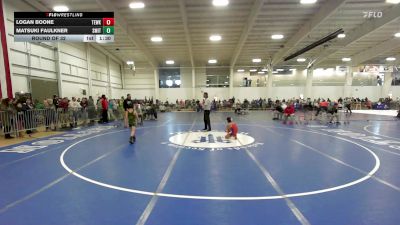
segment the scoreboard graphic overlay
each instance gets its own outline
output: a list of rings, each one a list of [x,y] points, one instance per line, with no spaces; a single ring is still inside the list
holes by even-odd
[[[103,43],[114,42],[114,12],[14,12],[14,41],[19,42],[57,42],[61,41],[78,42],[94,42]]]

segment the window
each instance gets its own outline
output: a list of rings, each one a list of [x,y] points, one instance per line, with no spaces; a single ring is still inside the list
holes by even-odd
[[[364,72],[360,72],[358,73],[353,73],[353,79],[352,86],[380,86],[383,84],[384,78],[384,74],[382,73],[372,73]]]
[[[315,69],[313,73],[313,77],[312,86],[343,86],[345,85],[347,68],[345,67],[337,67],[335,68],[328,68],[324,69],[320,68],[319,69]]]
[[[206,87],[229,87],[229,72],[230,74],[229,68],[207,68],[206,71]]]
[[[159,69],[159,87],[162,88],[180,88],[181,84],[180,68],[176,69]]]
[[[395,86],[400,86],[400,74],[398,71],[397,73],[393,73],[393,77],[392,84],[390,85]]]
[[[206,78],[206,86],[209,87],[229,87],[229,76],[223,75],[207,75]]]

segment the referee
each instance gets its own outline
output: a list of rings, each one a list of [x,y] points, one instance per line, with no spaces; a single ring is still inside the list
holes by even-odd
[[[208,94],[206,91],[203,96],[204,97],[203,104],[204,113],[204,117],[205,129],[204,127],[203,131],[211,131],[210,116],[211,102],[208,98]]]
[[[132,99],[131,100],[131,95],[129,94],[127,94],[127,98],[125,99],[123,103],[124,112],[123,116],[124,114],[124,121],[125,127],[129,127],[126,125],[128,120],[127,116],[126,112],[127,113],[129,108],[134,108],[134,103]]]
[[[127,94],[127,98],[124,100],[123,105],[124,111],[127,111],[128,108],[133,108],[133,102],[131,98],[131,95],[129,94]]]

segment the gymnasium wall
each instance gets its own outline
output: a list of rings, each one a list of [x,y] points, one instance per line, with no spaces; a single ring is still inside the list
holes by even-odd
[[[124,89],[121,90],[119,97],[124,96],[129,93],[131,94],[133,98],[141,99],[148,98],[155,95],[155,78],[154,69],[145,67],[145,65],[136,64],[136,70],[134,71],[126,67],[124,70]]]

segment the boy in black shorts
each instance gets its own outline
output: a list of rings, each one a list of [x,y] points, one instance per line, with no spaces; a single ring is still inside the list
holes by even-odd
[[[127,104],[126,106],[125,117],[125,127],[127,127],[129,126],[131,130],[130,135],[130,141],[129,141],[132,145],[136,140],[135,133],[137,120],[138,118],[137,112],[134,110],[133,101],[131,104]]]

